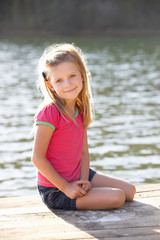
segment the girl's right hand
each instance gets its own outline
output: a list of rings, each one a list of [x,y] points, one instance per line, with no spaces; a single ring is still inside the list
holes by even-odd
[[[79,181],[72,182],[67,184],[66,189],[65,187],[64,192],[69,198],[73,199],[85,196],[87,193],[83,188],[82,190],[82,185],[86,183],[82,180],[77,180]]]

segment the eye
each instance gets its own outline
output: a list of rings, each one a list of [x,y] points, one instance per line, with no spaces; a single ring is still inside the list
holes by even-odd
[[[70,77],[73,78],[77,75],[75,74],[71,74]]]
[[[58,79],[54,82],[57,83],[63,82],[62,81],[62,79]]]

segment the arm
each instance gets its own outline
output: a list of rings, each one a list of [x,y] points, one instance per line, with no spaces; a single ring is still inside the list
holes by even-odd
[[[65,193],[68,197],[73,198],[71,199],[78,197],[83,196],[87,193],[81,188],[82,181],[77,181],[73,183],[69,183],[59,175],[50,163],[46,158],[46,154],[51,137],[53,133],[53,129],[48,126],[42,125],[38,125],[35,137],[33,152],[32,161],[33,163],[40,172],[53,184],[60,190]]]
[[[81,169],[80,178],[81,180],[85,180],[86,183],[82,185],[82,188],[86,190],[87,191],[91,189],[91,185],[89,181],[88,182],[89,174],[89,169],[90,161],[88,147],[87,134],[87,130],[86,130],[84,135],[84,139],[82,151],[81,160]]]

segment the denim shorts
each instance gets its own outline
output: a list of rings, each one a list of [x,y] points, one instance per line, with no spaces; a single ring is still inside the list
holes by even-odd
[[[47,187],[39,185],[38,186],[38,190],[43,201],[46,206],[52,211],[55,209],[72,210],[76,210],[76,199],[71,199],[62,192],[57,188],[51,187]],[[89,181],[92,181],[93,178],[96,173],[94,170],[90,169],[89,170]]]

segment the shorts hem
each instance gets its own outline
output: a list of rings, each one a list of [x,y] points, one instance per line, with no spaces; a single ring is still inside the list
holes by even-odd
[[[56,210],[54,209],[71,210],[77,210],[76,205],[76,199],[71,199],[62,192],[57,188],[53,187],[49,187],[43,186],[38,184],[38,190],[44,204],[52,211]],[[97,172],[89,168],[89,179],[87,179],[91,182],[96,173]]]

